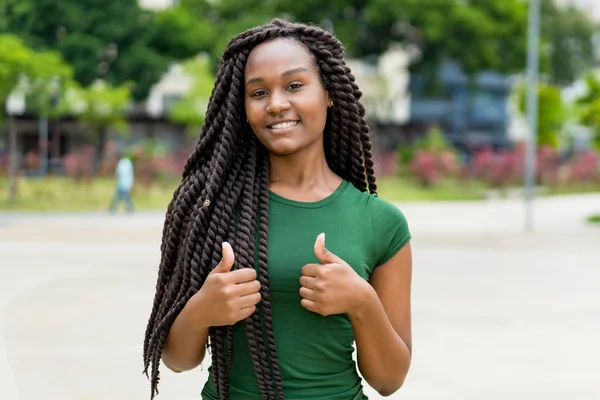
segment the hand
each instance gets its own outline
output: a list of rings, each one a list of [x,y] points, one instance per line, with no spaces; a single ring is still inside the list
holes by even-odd
[[[361,277],[343,260],[326,249],[325,244],[325,234],[323,233],[317,237],[314,248],[315,254],[322,264],[307,264],[302,269],[300,294],[302,298],[301,305],[308,310],[325,316],[330,315],[356,312],[363,305],[364,293],[371,289],[370,284]]]
[[[256,280],[256,270],[247,268],[231,271],[235,259],[232,247],[226,241],[222,245],[222,260],[207,277],[202,287],[190,300],[195,303],[194,307],[198,310],[197,315],[202,315],[198,320],[198,325],[206,325],[202,327],[231,325],[248,317],[254,313],[261,298],[259,291],[261,287],[260,282]]]

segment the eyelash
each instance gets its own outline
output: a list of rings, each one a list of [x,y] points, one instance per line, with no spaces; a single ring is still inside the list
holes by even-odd
[[[297,90],[304,85],[300,83],[293,83],[288,86],[288,88],[291,88],[291,90]],[[258,90],[252,94],[252,97],[261,97],[264,95],[260,93],[263,93],[267,91],[263,90]],[[297,87],[293,88],[292,87],[292,86],[296,86]]]

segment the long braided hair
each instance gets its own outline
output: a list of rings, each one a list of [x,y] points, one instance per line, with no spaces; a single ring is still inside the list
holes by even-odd
[[[234,268],[256,268],[261,287],[260,311],[245,319],[243,323],[258,384],[263,398],[267,400],[284,400],[284,395],[273,328],[267,254],[269,190],[269,153],[258,140],[247,123],[244,108],[244,70],[249,54],[257,45],[278,38],[289,38],[305,45],[311,53],[324,87],[335,104],[328,111],[324,137],[325,157],[332,171],[362,191],[376,192],[372,147],[364,108],[359,101],[362,94],[344,60],[343,44],[329,32],[317,27],[275,19],[265,25],[243,32],[230,41],[224,52],[197,146],[187,160],[180,185],[175,191],[167,210],[162,236],[161,257],[154,301],[145,336],[143,353],[144,373],[151,369],[151,399],[158,393],[159,364],[170,327],[189,299],[199,291],[208,275],[220,262],[222,241],[229,241],[237,253]],[[208,341],[212,358],[212,372],[216,391],[222,400],[229,399],[229,374],[232,358],[232,326],[210,328]],[[263,340],[263,325],[269,339]]]

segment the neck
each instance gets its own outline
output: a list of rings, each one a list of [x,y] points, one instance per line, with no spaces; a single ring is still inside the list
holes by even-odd
[[[322,146],[317,147],[319,148],[308,149],[289,156],[282,156],[270,155],[270,184],[271,188],[295,188],[299,190],[310,190],[311,188],[336,187],[339,183],[340,179],[328,166]]]

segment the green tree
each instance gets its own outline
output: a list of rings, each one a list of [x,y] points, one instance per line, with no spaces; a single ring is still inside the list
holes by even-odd
[[[552,82],[561,85],[567,85],[573,82],[595,64],[593,37],[595,33],[599,31],[599,27],[582,11],[574,7],[560,7],[552,0],[543,0],[542,5],[542,18],[541,33],[545,43],[547,62],[547,72]]]
[[[175,7],[154,14],[154,34],[152,40],[153,46],[162,52],[178,59],[186,59],[201,53],[208,53],[214,70],[228,41],[241,31],[263,23],[276,16],[283,16],[275,11],[275,3],[281,0],[221,0],[217,1],[197,0],[180,0]]]
[[[152,43],[156,30],[152,13],[140,9],[136,0],[3,0],[0,6],[0,31],[13,33],[23,38],[26,43],[35,49],[49,49],[59,51],[67,61],[73,65],[75,78],[82,86],[87,86],[100,78],[114,85],[119,85],[129,81],[134,81],[133,94],[136,101],[145,98],[150,88],[161,76],[167,68],[172,59],[159,51]]]
[[[81,123],[89,128],[95,138],[96,146],[96,153],[95,168],[99,168],[109,130],[124,134],[128,134],[126,114],[132,102],[131,85],[127,83],[118,86],[114,86],[106,82],[98,80],[88,87],[82,87],[76,83],[66,90],[61,106],[72,115],[76,116]]]
[[[165,54],[176,59],[182,60],[203,52],[211,53],[219,35],[219,31],[217,23],[205,16],[209,7],[192,11],[181,5],[158,12],[153,16],[154,22],[154,33],[151,40],[152,44],[161,54]]]
[[[5,114],[8,97],[15,91],[20,91],[24,96],[30,94],[40,97],[44,96],[51,84],[52,80],[58,78],[67,81],[72,77],[72,69],[58,54],[51,52],[36,52],[27,47],[20,38],[12,35],[0,34],[0,122]],[[16,149],[16,132],[12,119],[9,127],[10,143],[9,193],[10,201],[16,201],[16,182],[17,170],[16,160],[17,156]]]
[[[591,72],[586,78],[587,90],[586,94],[579,98],[576,102],[576,104],[579,110],[579,120],[581,124],[588,127],[592,130],[594,137],[594,144],[596,148],[600,149],[600,78]]]
[[[203,123],[206,110],[215,79],[207,57],[197,57],[183,63],[182,68],[190,80],[189,90],[182,99],[174,103],[169,112],[169,118],[174,121],[185,125],[188,134],[192,135],[197,134]]]
[[[347,46],[349,54],[357,57],[380,54],[387,49],[390,43],[399,42],[418,47],[421,53],[420,62],[415,65],[416,69],[433,68],[446,58],[453,58],[460,61],[469,72],[489,68],[510,71],[522,68],[524,64],[525,44],[523,39],[526,26],[526,5],[518,0],[473,0],[469,1],[445,0],[398,0],[394,2],[387,0],[337,0],[326,2],[319,0],[309,0],[301,2],[290,0],[278,0],[275,7],[276,12],[287,12],[294,18],[301,21],[320,23],[333,26],[337,35]]]
[[[262,23],[274,17],[281,17],[301,22],[313,23],[333,28],[337,37],[343,42],[349,57],[367,57],[380,55],[393,43],[402,43],[417,56],[412,68],[414,72],[423,72],[433,77],[440,63],[446,59],[454,59],[462,63],[468,72],[490,69],[511,72],[523,69],[525,62],[527,5],[520,0],[472,0],[468,1],[450,0],[395,0],[333,0],[325,2],[321,0],[222,0],[218,1],[196,0],[181,0],[176,9],[162,12],[157,17],[162,34],[157,37],[162,43],[161,48],[183,49],[194,52],[207,51],[215,63],[229,39],[240,31]],[[186,55],[178,52],[177,57]]]
[[[562,99],[560,87],[555,85],[540,83],[538,86],[538,121],[537,144],[544,145],[554,148],[558,147],[563,126],[568,118],[567,110]],[[522,113],[526,113],[526,86],[519,87],[519,108]]]

